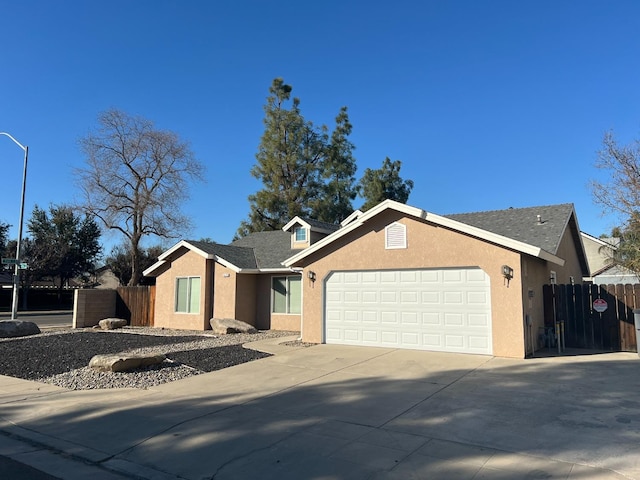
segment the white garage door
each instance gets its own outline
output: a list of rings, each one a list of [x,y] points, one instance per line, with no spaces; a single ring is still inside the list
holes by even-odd
[[[489,276],[480,268],[458,268],[454,269],[423,269],[417,270],[333,272],[327,279],[325,285],[325,343],[375,346],[483,354],[492,354],[490,281]]]

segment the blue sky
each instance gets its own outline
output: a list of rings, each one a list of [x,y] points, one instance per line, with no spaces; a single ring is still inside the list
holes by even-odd
[[[612,129],[623,144],[640,137],[640,3],[634,0],[436,1],[269,1],[59,0],[0,0],[0,128],[30,147],[25,216],[27,220],[35,204],[42,207],[73,202],[77,195],[72,170],[84,162],[77,140],[95,125],[97,113],[113,107],[153,120],[159,128],[173,130],[189,141],[198,158],[207,166],[206,183],[194,186],[184,209],[196,226],[186,237],[229,242],[249,210],[247,196],[262,186],[249,175],[263,128],[263,107],[272,79],[282,76],[301,100],[302,113],[308,120],[331,127],[341,106],[348,106],[359,177],[366,167],[378,168],[386,156],[403,161],[401,175],[416,182],[408,203],[439,214],[574,202],[581,229],[596,236],[609,230],[618,222],[593,203],[588,183],[601,173],[593,167],[604,132]],[[7,138],[0,136],[2,195],[0,221],[13,224],[12,236],[17,234],[23,152]],[[107,245],[120,240],[113,234],[103,237]]]

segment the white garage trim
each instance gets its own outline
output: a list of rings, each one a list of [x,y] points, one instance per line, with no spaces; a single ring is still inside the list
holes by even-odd
[[[324,339],[326,343],[385,347],[482,354],[492,354],[492,335],[490,277],[479,268],[340,271],[332,272],[324,281]]]

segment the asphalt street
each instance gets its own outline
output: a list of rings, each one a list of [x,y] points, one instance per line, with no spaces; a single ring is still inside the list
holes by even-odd
[[[37,324],[39,328],[43,329],[54,328],[71,328],[73,315],[72,311],[63,311],[57,310],[55,311],[32,311],[22,312],[18,311],[17,319],[20,320],[33,322]],[[11,312],[0,312],[0,321],[5,320],[11,320]]]

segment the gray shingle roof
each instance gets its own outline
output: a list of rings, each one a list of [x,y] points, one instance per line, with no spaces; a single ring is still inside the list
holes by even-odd
[[[272,268],[284,268],[282,262],[299,251],[291,249],[291,233],[278,230],[253,233],[231,243],[229,247],[234,248],[243,247],[252,249],[255,254],[257,265],[259,269]]]
[[[541,248],[549,253],[556,254],[562,237],[573,209],[572,203],[555,205],[521,208],[513,208],[501,210],[445,215],[443,216],[469,225]],[[540,223],[537,219],[540,214]]]
[[[333,231],[337,231],[341,226],[338,224],[329,223],[316,220],[304,217],[298,217],[303,220],[307,223],[312,227]]]
[[[188,243],[201,250],[209,254],[213,254],[238,267],[244,269],[253,269],[257,268],[256,256],[253,249],[248,247],[224,245],[220,244],[187,240]]]
[[[543,206],[445,215],[444,217],[538,247],[552,254],[557,254],[559,245],[573,211],[573,204]],[[284,269],[282,262],[300,252],[291,248],[291,233],[279,230],[252,233],[227,245],[195,241],[187,241],[193,246],[207,253],[213,254],[242,269]],[[304,219],[308,224],[322,228],[337,230],[340,226],[308,219]],[[579,235],[576,224],[572,235]]]

